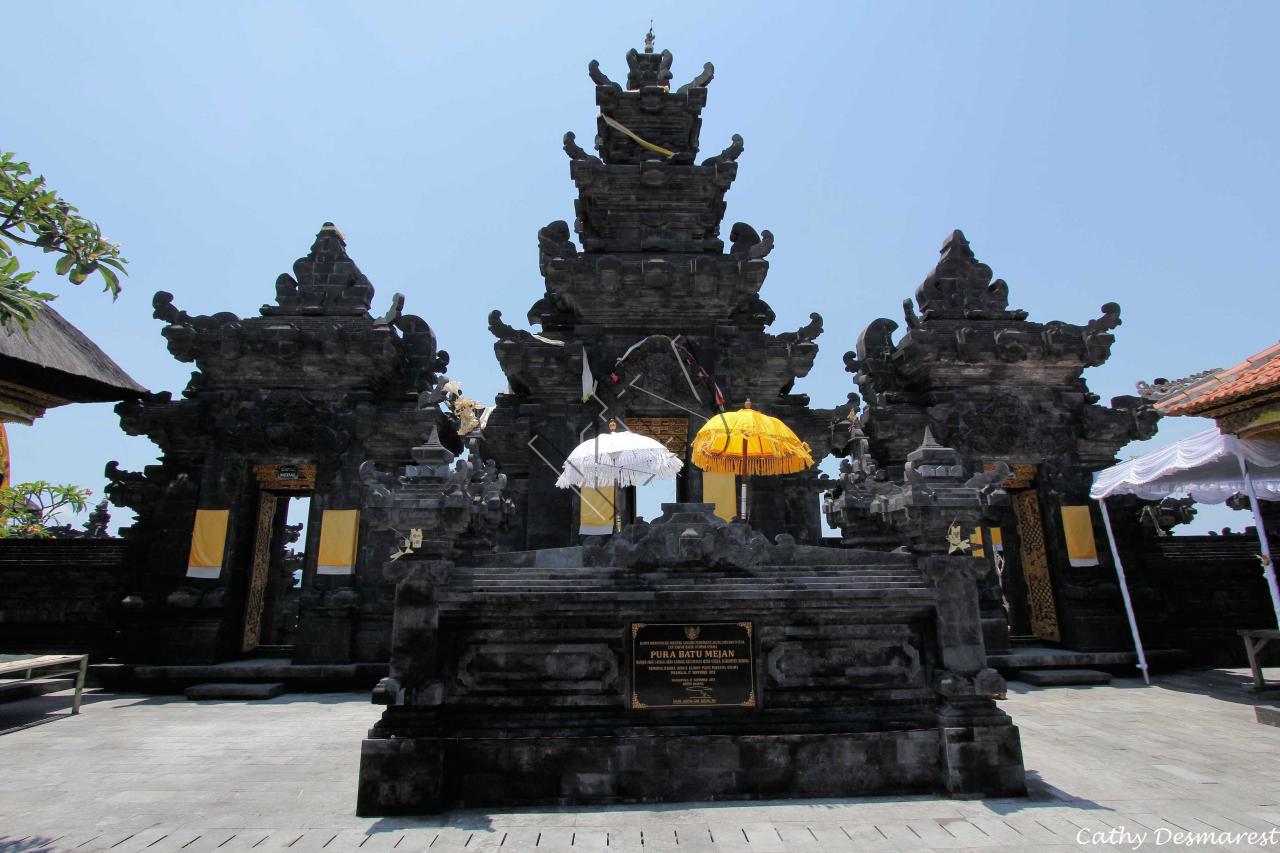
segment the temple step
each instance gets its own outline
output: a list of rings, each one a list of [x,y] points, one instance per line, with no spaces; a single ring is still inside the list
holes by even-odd
[[[1097,670],[1069,668],[1057,668],[1055,669],[1037,669],[1019,670],[1016,674],[1016,679],[1035,686],[1080,686],[1108,684],[1113,680],[1109,673]]]
[[[282,682],[269,682],[267,683],[207,683],[194,685],[185,689],[185,697],[189,700],[260,700],[274,698],[286,692],[286,685]]]
[[[247,660],[292,660],[296,651],[295,645],[260,645],[242,654],[241,658]]]

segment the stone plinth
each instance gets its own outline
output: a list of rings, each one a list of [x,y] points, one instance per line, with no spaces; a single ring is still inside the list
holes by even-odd
[[[454,806],[643,802],[943,792],[959,795],[1021,795],[1025,789],[1017,728],[990,698],[1004,689],[1003,679],[984,666],[972,559],[803,546],[782,535],[773,543],[744,525],[720,522],[705,504],[667,504],[655,523],[633,525],[607,544],[546,552],[486,555],[463,565],[399,569],[392,676],[374,696],[389,706],[362,747],[358,811],[363,815],[427,813]],[[681,625],[696,639],[707,624],[748,625],[753,690],[749,701],[730,707],[642,707],[633,682],[635,625]]]

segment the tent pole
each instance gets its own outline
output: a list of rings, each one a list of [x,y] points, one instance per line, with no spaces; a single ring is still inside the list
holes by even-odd
[[[1268,586],[1274,611],[1277,617],[1277,623],[1280,624],[1280,591],[1277,587],[1277,580],[1259,502],[1256,493],[1241,445],[1237,439],[1235,449],[1237,458],[1243,477],[1246,493],[1250,501],[1260,542],[1264,576]]]
[[[1097,498],[1100,507],[1113,561],[1138,659],[1138,667],[1141,671],[1146,684],[1150,684],[1148,667],[1122,563],[1117,547],[1105,498]]]

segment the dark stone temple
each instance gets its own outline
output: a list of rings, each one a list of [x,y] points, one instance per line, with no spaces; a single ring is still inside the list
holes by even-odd
[[[255,317],[187,315],[162,291],[153,304],[171,355],[198,368],[181,394],[146,394],[116,407],[126,431],[157,443],[161,458],[138,474],[108,465],[110,498],[137,513],[91,633],[140,670],[194,669],[251,658],[278,662],[271,679],[337,666],[359,671],[386,709],[362,746],[358,809],[363,815],[429,812],[453,806],[623,802],[941,791],[959,795],[1020,795],[1026,788],[1017,728],[993,701],[1005,691],[997,660],[1020,641],[1111,652],[1130,648],[1121,601],[1087,496],[1092,472],[1112,464],[1121,446],[1154,433],[1156,410],[1135,396],[1100,405],[1081,375],[1107,360],[1121,318],[1113,302],[1084,325],[1031,322],[957,230],[906,308],[906,332],[886,318],[871,322],[844,359],[860,391],[833,408],[815,408],[792,388],[814,365],[822,317],[794,331],[770,332],[775,314],[761,297],[775,235],[723,217],[745,143],[737,134],[721,152],[700,160],[700,127],[713,67],[673,88],[672,57],[649,46],[629,53],[625,86],[589,64],[598,114],[593,154],[563,136],[577,197],[573,224],[555,220],[537,232],[542,289],[520,330],[492,311],[488,324],[508,387],[489,408],[461,397],[431,328],[395,295],[384,315],[372,314],[373,286],[348,256],[343,235],[329,222]],[[633,494],[614,495],[621,527],[609,537],[591,536],[582,493],[554,485],[566,455],[613,420],[664,445],[686,461],[659,519],[638,519]],[[843,456],[838,480],[817,471],[751,478],[745,507],[732,476],[705,474],[689,462],[689,442],[710,416],[748,403],[792,427],[818,460]],[[1143,540],[1138,506],[1117,518],[1124,547]],[[1160,600],[1137,572],[1139,609]]]
[[[468,460],[456,459],[435,434],[413,451],[413,464],[364,467],[368,513],[409,537],[385,565],[396,590],[390,674],[374,692],[386,710],[363,743],[357,811],[365,815],[431,812],[452,806],[700,800],[940,791],[962,796],[1023,794],[1026,786],[1017,729],[994,702],[1005,681],[986,664],[977,582],[989,567],[969,554],[968,530],[998,514],[1009,467],[976,472],[920,424],[892,479],[861,451],[845,482],[844,519],[866,531],[874,547],[821,545],[818,472],[752,479],[748,521],[718,517],[697,469],[686,467],[673,501],[653,523],[633,519],[611,537],[579,538],[575,493],[553,488],[559,461],[610,416],[682,453],[705,418],[749,399],[795,428],[820,458],[854,438],[849,409],[815,410],[790,388],[812,366],[821,319],[791,334],[765,333],[774,315],[759,297],[774,237],[739,222],[726,245],[717,234],[743,140],[697,163],[699,117],[713,69],[672,91],[669,53],[630,52],[625,89],[590,64],[600,113],[594,156],[564,137],[578,193],[575,246],[566,222],[552,222],[538,234],[545,292],[529,313],[542,333],[517,330],[491,314],[496,353],[511,386],[485,419]],[[505,547],[486,555],[479,545],[495,534]]]
[[[1092,473],[1115,463],[1118,451],[1132,440],[1152,437],[1159,415],[1149,403],[1135,396],[1115,397],[1107,408],[1088,389],[1081,373],[1108,360],[1121,310],[1115,302],[1103,305],[1101,316],[1084,324],[1030,322],[1026,311],[1009,309],[1009,286],[976,258],[965,235],[956,230],[944,243],[939,261],[904,306],[907,330],[895,344],[892,337],[899,325],[888,318],[871,321],[844,359],[866,401],[859,422],[862,443],[877,467],[894,478],[926,428],[941,442],[958,450],[965,465],[980,471],[1004,462],[1014,474],[1003,486],[1011,498],[986,533],[986,554],[992,568],[983,582],[983,619],[989,653],[1009,649],[1011,633],[1086,651],[1130,648],[1120,593],[1110,567],[1098,559],[1071,559],[1064,519],[1076,508],[1088,520],[1081,533],[1085,547],[1105,551],[1101,520],[1088,496]],[[828,517],[849,545],[872,540],[854,512],[856,499],[846,490],[829,504]],[[1003,541],[1003,554],[997,557],[991,530]]]
[[[342,233],[326,222],[307,255],[276,280],[276,302],[245,319],[229,312],[194,317],[176,308],[170,293],[156,293],[153,305],[172,356],[198,368],[179,397],[155,393],[116,407],[126,433],[149,436],[163,451],[159,462],[136,474],[108,464],[110,499],[137,512],[137,523],[122,533],[132,547],[131,570],[125,581],[124,652],[128,659],[157,663],[208,663],[267,648],[300,661],[385,661],[389,655],[392,602],[380,571],[393,534],[372,527],[360,515],[364,499],[358,467],[367,460],[403,465],[423,431],[437,424],[457,450],[457,435],[434,408],[418,409],[418,391],[433,388],[448,359],[423,319],[400,312],[405,298],[398,293],[382,317],[370,315],[373,287],[347,254]],[[300,580],[283,556],[290,537],[283,506],[290,498],[311,499]]]

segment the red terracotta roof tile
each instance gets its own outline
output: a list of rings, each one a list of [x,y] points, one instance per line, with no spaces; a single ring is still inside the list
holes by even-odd
[[[1193,415],[1272,390],[1280,391],[1280,342],[1250,357],[1236,366],[1220,371],[1198,383],[1160,402],[1157,407],[1168,415]]]

